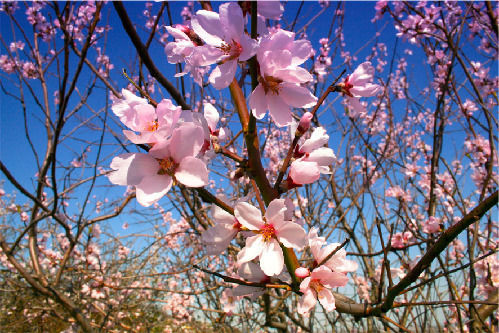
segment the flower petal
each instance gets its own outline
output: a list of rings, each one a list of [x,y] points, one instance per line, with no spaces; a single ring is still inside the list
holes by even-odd
[[[205,163],[201,160],[194,157],[188,156],[183,158],[175,172],[175,178],[181,183],[189,187],[200,187],[208,185],[208,171]]]
[[[143,178],[140,184],[136,185],[136,198],[139,203],[143,206],[147,207],[158,201],[160,199],[168,192],[172,185],[172,178],[167,175],[154,175]]]
[[[160,167],[156,160],[152,157],[146,154],[138,153],[129,153],[127,154],[122,154],[113,158],[110,167],[115,170],[108,175],[110,182],[117,185],[136,185],[140,183],[145,176],[157,174]]]
[[[220,29],[220,19],[219,14],[211,11],[203,10],[198,10],[191,20],[191,24],[192,28],[197,35],[205,42],[210,45],[217,46],[221,46],[223,41],[222,29]]]
[[[250,204],[246,202],[239,202],[235,207],[234,212],[237,219],[242,225],[250,230],[260,230],[264,224],[260,210]]]
[[[307,289],[301,297],[298,304],[297,309],[298,313],[302,315],[308,316],[309,311],[314,308],[317,302],[317,301],[316,297],[314,293],[311,289]]]
[[[294,107],[305,108],[311,107],[315,105],[318,99],[306,88],[295,84],[289,83],[281,83],[280,95],[285,102],[290,105]]]
[[[232,2],[230,3],[226,3],[219,6],[219,11],[220,21],[223,30],[225,34],[225,41],[230,41],[234,40],[238,42],[244,33],[244,21],[243,14],[241,8],[237,3]]]
[[[237,67],[237,61],[233,60],[230,60],[216,67],[211,73],[209,77],[209,81],[213,86],[215,88],[219,90],[228,87],[233,80],[236,73]]]
[[[260,83],[253,91],[250,96],[249,100],[249,104],[250,108],[252,111],[254,116],[258,119],[262,119],[265,115],[267,111],[268,107],[267,102],[267,97],[263,87]]]
[[[284,220],[284,213],[287,208],[285,205],[285,200],[283,199],[275,199],[271,201],[266,210],[265,215],[268,224],[269,223],[280,222]]]
[[[267,97],[268,108],[273,121],[280,127],[287,126],[292,123],[292,116],[289,105],[283,100],[283,98],[278,95],[268,94]]]
[[[321,147],[311,152],[310,153],[305,159],[306,161],[315,162],[320,166],[330,166],[336,159],[336,157],[333,150],[329,148],[325,147]]]
[[[293,180],[294,183],[299,184],[310,184],[316,181],[320,178],[320,171],[317,163],[313,162],[309,162],[301,160],[295,160],[291,165],[289,173],[289,177]]]
[[[296,223],[292,222],[284,222],[280,228],[276,231],[276,235],[278,239],[284,246],[293,248],[299,250],[303,249],[307,242],[307,236],[305,230],[301,226]]]
[[[283,268],[284,263],[284,259],[283,255],[282,250],[276,240],[272,239],[264,244],[263,249],[260,256],[260,266],[262,270],[266,275],[271,276],[280,274]]]
[[[237,262],[239,265],[248,262],[261,255],[263,249],[264,243],[263,237],[260,235],[255,235],[246,239],[246,246],[238,253],[237,258]]]
[[[320,289],[318,293],[318,297],[319,301],[326,311],[329,312],[335,310],[335,299],[333,295],[329,289],[323,288],[324,289]]]
[[[199,152],[204,143],[204,132],[202,127],[193,123],[185,122],[179,127],[174,130],[172,136],[170,146],[170,151],[171,155],[176,162],[179,163],[187,156],[196,156]]]

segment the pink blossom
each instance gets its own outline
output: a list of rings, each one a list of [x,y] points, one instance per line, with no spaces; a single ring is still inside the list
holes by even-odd
[[[218,56],[216,60],[219,64],[210,74],[209,81],[216,89],[222,89],[227,87],[232,81],[236,73],[238,61],[246,61],[255,54],[257,45],[256,41],[250,38],[244,31],[245,24],[242,11],[240,7],[237,3],[231,2],[219,6],[220,15],[211,11],[199,10],[191,20],[191,24],[194,31],[206,44],[215,47],[218,51]]]
[[[256,257],[260,257],[260,267],[266,275],[271,276],[281,273],[284,263],[283,253],[280,247],[279,242],[286,247],[300,250],[305,246],[306,238],[306,233],[302,227],[286,218],[287,207],[284,199],[274,199],[269,205],[265,213],[265,222],[259,209],[246,202],[241,202],[236,205],[235,210],[235,216],[242,226],[247,228],[257,234],[246,239],[246,245],[238,255],[238,263],[241,264],[250,261]]]
[[[399,186],[398,185],[393,187],[388,188],[385,192],[385,196],[388,197],[393,197],[398,199],[407,203],[411,201],[412,199],[410,194],[405,191]]]
[[[406,247],[409,243],[409,242],[413,237],[412,233],[408,231],[407,231],[403,233],[397,233],[393,234],[391,241],[391,247],[398,249],[400,249]]]
[[[308,235],[308,242],[316,264],[319,264],[341,244],[337,243],[333,243],[326,245],[327,243],[324,237],[319,237],[317,228],[311,228]],[[323,265],[327,267],[332,271],[343,273],[352,272],[356,271],[358,269],[358,265],[356,262],[346,259],[346,252],[344,248],[340,248],[330,259],[328,259]]]
[[[348,283],[348,279],[344,273],[332,272],[327,266],[321,266],[313,270],[309,277],[305,278],[300,285],[300,290],[303,294],[299,301],[297,309],[298,313],[302,315],[307,315],[316,304],[318,299],[325,310],[329,312],[335,310],[335,299],[330,289],[332,288],[344,286]]]
[[[258,2],[257,10],[258,14],[268,19],[270,19],[279,20],[283,14],[284,8],[280,1],[262,1]]]
[[[208,125],[211,136],[215,136],[219,140],[223,141],[227,138],[230,132],[228,128],[223,127],[217,128],[219,121],[219,114],[215,107],[211,103],[206,102],[203,103],[204,117]]]
[[[133,131],[124,130],[124,134],[131,141],[136,144],[147,143],[155,143],[166,140],[171,134],[179,119],[182,109],[178,106],[174,106],[170,99],[163,99],[155,109],[152,105],[148,104],[146,100],[137,96],[125,89],[122,89],[123,98],[114,101],[112,108],[113,112],[119,117],[123,124],[129,127]],[[137,134],[132,131],[141,132]]]
[[[122,185],[132,185],[136,187],[137,201],[144,206],[149,206],[156,202],[168,192],[175,180],[189,187],[201,187],[208,184],[208,171],[204,162],[196,157],[204,144],[204,133],[203,128],[193,123],[187,122],[174,130],[170,140],[157,143],[147,154],[139,153],[131,153],[119,155],[112,160],[111,167],[114,171],[107,176],[113,184]]]
[[[252,262],[246,262],[241,264],[237,272],[239,276],[246,281],[261,283],[266,283],[270,281],[270,279],[260,268],[260,267]],[[265,290],[264,288],[242,285],[237,285],[232,291],[232,295],[241,297],[244,296],[248,296],[252,299],[256,299],[256,297],[262,295]]]
[[[424,232],[428,234],[433,234],[439,232],[441,228],[440,225],[440,219],[437,218],[433,216],[430,216],[429,218],[422,223],[423,227],[423,232]]]
[[[209,45],[201,45],[202,42],[192,29],[185,26],[177,26],[177,28],[167,26],[166,28],[169,34],[174,37],[175,41],[168,43],[165,47],[165,51],[169,63],[178,63],[185,62],[184,71],[176,74],[175,77],[179,77],[191,72],[195,82],[202,86],[203,80],[203,76],[205,72],[203,66],[207,66],[216,62],[220,55],[218,49]]]
[[[225,250],[233,239],[241,229],[241,225],[234,216],[215,205],[212,205],[212,217],[216,224],[202,233],[202,242],[206,245],[207,253],[210,255],[215,255],[219,254]]]
[[[313,183],[319,179],[321,173],[324,174],[331,174],[329,167],[336,159],[334,152],[331,148],[323,147],[328,142],[329,138],[324,128],[318,126],[312,133],[311,137],[304,142],[301,146],[297,146],[294,156],[297,160],[293,161],[290,167],[289,176],[291,183],[287,185],[292,188],[292,185],[296,184],[300,185]]]
[[[317,100],[308,89],[299,85],[313,80],[312,75],[305,69],[299,66],[308,59],[312,51],[310,42],[306,40],[294,40],[295,34],[289,31],[279,30],[262,38],[257,54],[260,70],[259,84],[252,93],[249,100],[249,105],[256,119],[262,119],[268,110],[274,122],[280,127],[289,125],[292,121],[292,117],[290,107],[305,108],[314,106]]]
[[[310,272],[308,268],[302,267],[298,267],[295,271],[295,275],[300,278],[305,278],[309,276],[310,274]]]
[[[350,116],[354,117],[355,115],[365,113],[365,107],[360,102],[360,97],[369,97],[374,96],[380,93],[382,88],[381,86],[372,83],[374,75],[374,69],[370,62],[365,62],[360,64],[351,75],[347,76],[344,82],[340,84],[351,112]]]

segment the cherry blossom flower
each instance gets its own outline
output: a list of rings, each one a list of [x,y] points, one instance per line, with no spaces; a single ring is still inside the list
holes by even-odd
[[[331,271],[329,268],[323,265],[313,270],[311,274],[302,281],[300,285],[300,290],[303,294],[299,301],[297,309],[298,313],[302,315],[308,315],[309,311],[317,304],[317,298],[326,311],[333,311],[335,308],[335,299],[330,289],[332,288],[345,286],[348,282],[348,279],[346,275],[341,273]]]
[[[182,109],[178,106],[174,106],[170,99],[163,99],[158,105],[156,110],[152,105],[148,104],[146,99],[137,96],[126,89],[122,89],[123,98],[114,101],[112,108],[113,112],[120,118],[121,122],[133,131],[125,130],[123,132],[127,138],[135,144],[148,143],[154,143],[165,140],[170,136],[179,119]],[[141,132],[138,135],[132,131]]]
[[[346,98],[346,102],[350,109],[350,116],[354,117],[359,114],[366,113],[365,108],[361,103],[359,97],[369,97],[374,96],[380,93],[382,88],[380,85],[374,84],[372,82],[374,75],[374,69],[370,62],[364,62],[358,66],[352,74],[346,77],[345,81],[341,83],[342,91]]]
[[[244,33],[244,20],[242,11],[240,7],[237,3],[231,2],[219,6],[219,14],[211,11],[201,10],[197,11],[195,16],[191,19],[191,24],[194,31],[205,43],[218,49],[218,56],[216,61],[220,64],[210,73],[209,82],[217,89],[222,89],[227,87],[232,81],[236,73],[238,61],[246,61],[256,53],[257,42]]]
[[[189,187],[201,187],[208,184],[208,171],[204,162],[196,157],[200,151],[204,141],[203,128],[193,123],[185,123],[174,130],[170,140],[157,143],[147,154],[139,153],[131,153],[119,155],[112,160],[111,167],[114,171],[107,176],[113,184],[122,185],[132,185],[136,187],[136,196],[139,203],[144,206],[149,206],[156,202],[168,192],[175,180]]]
[[[409,231],[405,231],[407,232],[401,233],[401,232],[393,234],[393,236],[391,240],[391,247],[398,249],[404,248],[404,247],[408,246],[410,241],[413,237],[412,233]]]
[[[220,56],[217,49],[209,45],[202,45],[202,42],[192,29],[186,26],[179,25],[176,27],[165,27],[168,32],[176,41],[167,43],[165,47],[165,53],[167,56],[168,62],[173,64],[178,63],[185,62],[183,72],[175,74],[175,77],[180,77],[190,72],[193,77],[195,82],[202,86],[203,80],[203,76],[206,70],[202,66],[207,66],[216,62]]]
[[[312,49],[309,41],[305,40],[294,41],[295,33],[278,29],[276,32],[262,38],[257,54],[260,70],[259,84],[252,93],[249,100],[249,105],[256,119],[262,119],[268,110],[273,120],[277,126],[282,127],[291,124],[292,118],[290,107],[307,108],[315,105],[317,98],[306,88],[299,85],[313,80],[312,75],[305,69],[298,66],[304,63],[310,56]]]
[[[279,20],[283,14],[284,8],[280,1],[262,1],[258,2],[257,10],[258,14],[268,19],[270,19]]]
[[[274,199],[269,205],[265,213],[265,217],[262,217],[259,209],[246,202],[241,202],[236,205],[235,210],[235,216],[242,226],[258,234],[257,235],[246,238],[246,245],[238,255],[238,264],[242,264],[248,262],[257,257],[260,257],[260,267],[266,275],[271,276],[281,273],[284,263],[284,258],[279,243],[280,242],[286,247],[300,250],[305,246],[306,238],[306,234],[303,228],[299,225],[287,219],[285,214],[288,209],[284,199]]]
[[[312,133],[311,137],[304,142],[301,146],[297,146],[293,157],[299,158],[292,162],[289,173],[288,188],[291,188],[297,185],[309,184],[315,182],[320,178],[320,174],[331,174],[329,167],[336,159],[334,152],[331,148],[323,147],[328,142],[329,138],[324,128],[318,126]]]
[[[241,225],[234,216],[215,205],[212,205],[212,218],[216,222],[214,226],[207,229],[202,235],[202,241],[206,246],[208,256],[209,255],[215,255],[219,254],[225,250],[233,239],[241,229]]]
[[[265,283],[270,282],[270,278],[264,273],[260,267],[252,262],[247,262],[240,265],[237,272],[238,276],[247,281],[261,283]],[[264,293],[265,288],[257,287],[242,285],[238,285],[232,289],[232,295],[241,297],[244,296],[248,296],[253,300]]]
[[[319,264],[341,244],[337,243],[333,243],[326,245],[327,243],[324,237],[319,237],[317,228],[311,228],[308,235],[309,243],[310,248],[316,263]],[[327,267],[332,271],[343,273],[352,272],[356,271],[358,269],[358,265],[356,262],[346,259],[346,252],[344,248],[341,248],[330,258],[326,261],[323,265]]]
[[[218,123],[220,118],[218,111],[216,109],[211,103],[206,102],[203,103],[204,117],[208,125],[211,136],[217,137],[217,139],[222,141],[226,139],[230,132],[229,128],[220,127],[222,128],[217,128]]]

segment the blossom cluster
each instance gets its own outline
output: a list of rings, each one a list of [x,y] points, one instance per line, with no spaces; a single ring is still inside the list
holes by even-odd
[[[204,75],[209,74],[207,82],[218,90],[231,86],[239,67],[253,57],[258,65],[258,83],[249,96],[248,104],[255,118],[261,119],[268,113],[277,127],[289,126],[296,129],[296,135],[302,138],[294,150],[287,180],[283,186],[287,189],[317,182],[322,174],[329,174],[336,157],[333,150],[327,146],[329,138],[323,126],[314,129],[307,135],[314,114],[306,111],[298,125],[293,119],[291,108],[310,108],[317,103],[318,98],[312,94],[307,86],[314,78],[302,65],[316,53],[307,39],[295,39],[295,33],[278,28],[266,29],[263,18],[280,18],[283,10],[278,2],[270,2],[258,7],[258,39],[251,38],[246,29],[246,15],[249,11],[235,2],[219,5],[219,13],[202,9],[193,14],[185,10],[184,25],[166,26],[167,33],[175,40],[166,44],[165,51],[169,64],[184,63],[184,70],[175,76],[182,76],[190,72],[197,84],[204,85]],[[346,273],[357,270],[356,264],[345,259],[345,252],[342,248],[330,258],[326,258],[338,244],[326,245],[325,239],[317,236],[317,229],[311,229],[308,235],[304,228],[294,220],[294,206],[290,199],[274,198],[263,211],[253,205],[248,197],[236,201],[233,215],[216,206],[211,210],[215,224],[203,233],[202,238],[209,255],[216,255],[226,250],[233,239],[241,235],[247,244],[237,255],[238,275],[245,280],[263,283],[274,279],[285,281],[292,275],[303,279],[299,289],[304,295],[297,310],[305,315],[314,307],[317,298],[330,312],[335,308],[331,288],[345,286],[348,281]],[[213,153],[208,153],[212,140],[224,139],[230,131],[216,128],[220,115],[211,103],[203,103],[204,114],[182,109],[165,98],[155,106],[128,90],[122,89],[122,98],[114,100],[112,108],[114,113],[128,129],[122,132],[133,143],[147,148],[147,152],[121,154],[113,159],[108,177],[113,184],[135,187],[137,201],[144,206],[155,204],[176,184],[195,188],[210,184],[207,164]],[[370,62],[364,62],[336,88],[344,95],[352,115],[366,112],[359,98],[378,95],[382,87],[373,83],[374,69]],[[310,270],[302,267],[295,272],[284,272],[284,251],[290,249],[301,251],[305,249],[307,241],[315,260]],[[326,56],[329,50],[325,39],[320,41],[323,47],[316,69],[324,74],[332,61]],[[239,286],[230,293],[232,298],[257,294],[259,290]],[[148,6],[144,15],[152,20]],[[253,263],[256,258],[260,265]]]

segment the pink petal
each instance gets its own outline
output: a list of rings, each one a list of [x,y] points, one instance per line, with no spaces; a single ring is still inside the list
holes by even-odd
[[[215,107],[210,103],[204,102],[206,103],[203,103],[204,116],[208,124],[209,128],[213,131],[215,130],[219,121],[219,114]]]
[[[189,37],[182,31],[173,27],[169,26],[165,26],[165,28],[172,37],[177,41],[177,40],[181,40],[190,41]]]
[[[239,230],[232,228],[232,226],[225,224],[216,224],[216,225],[204,231],[201,237],[202,242],[207,245],[206,247],[208,255],[214,255],[219,254],[227,249],[232,239],[233,239]]]
[[[259,266],[252,262],[248,262],[241,264],[237,271],[237,274],[242,278],[249,281],[254,282],[261,282],[265,280],[267,276],[264,273],[260,268]]]
[[[211,11],[200,10],[196,12],[196,14],[191,20],[191,24],[192,28],[197,35],[209,45],[220,47],[223,41],[223,32],[220,26],[220,21],[219,14]]]
[[[374,69],[370,62],[365,62],[361,64],[355,69],[355,70],[349,77],[349,83],[355,86],[362,86],[372,81],[374,74]]]
[[[231,226],[235,223],[236,219],[235,217],[216,205],[212,205],[211,214],[216,223],[221,224],[226,224]]]
[[[158,123],[159,127],[165,127],[167,130],[166,136],[170,136],[173,130],[179,119],[180,115],[182,111],[181,107],[173,105],[172,101],[168,99],[163,99],[158,105],[156,109],[157,119],[158,117]]]
[[[284,8],[280,1],[260,1],[257,8],[258,14],[268,19],[272,19],[279,20],[284,10]]]
[[[261,255],[264,245],[264,241],[262,235],[255,235],[246,239],[246,246],[239,252],[237,256],[237,260],[238,264],[241,264],[252,260],[257,257]]]
[[[237,297],[238,296],[249,296],[255,293],[256,292],[261,292],[263,288],[249,286],[243,285],[237,285],[232,291],[233,296]]]
[[[280,274],[283,268],[284,263],[284,259],[282,251],[277,241],[273,239],[264,243],[263,249],[260,256],[260,266],[262,270],[266,275],[271,276]]]
[[[313,291],[311,289],[307,289],[301,297],[298,304],[297,309],[298,313],[302,315],[307,315],[307,317],[310,310],[314,308],[317,302],[316,296],[315,296]]]
[[[250,95],[249,104],[254,116],[258,119],[262,119],[265,115],[267,111],[268,108],[267,103],[267,98],[264,90],[262,85],[260,84],[259,84]]]
[[[182,124],[179,128],[176,128],[173,132],[170,145],[171,155],[177,163],[181,162],[185,157],[190,156],[196,156],[199,152],[204,143],[204,132],[202,127],[193,123],[187,122]]]
[[[157,161],[152,157],[146,154],[138,153],[131,153],[127,154],[122,154],[113,158],[110,167],[116,171],[109,174],[108,177],[111,183],[118,185],[136,185],[140,183],[144,177],[157,174],[160,167]]]
[[[365,97],[369,97],[374,96],[378,94],[382,91],[382,87],[381,86],[376,84],[369,83],[362,86],[355,86],[350,89],[350,93],[354,95],[355,96]]]
[[[320,178],[320,171],[317,163],[313,162],[309,162],[301,160],[297,160],[292,163],[290,168],[289,177],[297,184],[310,184],[316,181]]]
[[[319,301],[326,311],[330,312],[331,311],[335,310],[335,299],[333,295],[330,290],[324,288],[320,290],[319,289],[318,296]]]
[[[260,230],[264,224],[260,210],[250,204],[246,202],[241,202],[236,205],[234,211],[235,215],[239,223],[250,230]]]
[[[305,230],[299,225],[293,222],[284,222],[278,230],[276,230],[276,235],[279,241],[285,246],[289,248],[293,248],[299,250],[303,249],[305,247],[307,239]]]
[[[169,190],[172,185],[172,178],[167,175],[152,175],[144,178],[136,187],[136,198],[139,203],[143,206],[147,207],[153,204],[163,197]]]
[[[240,43],[242,48],[242,52],[239,57],[239,61],[245,61],[254,56],[257,50],[258,46],[258,42],[254,40],[245,34],[243,34]]]
[[[216,67],[211,73],[209,78],[209,82],[217,89],[223,89],[229,86],[233,79],[236,73],[237,67],[237,60],[232,60],[224,63]]]
[[[266,210],[265,215],[268,224],[269,223],[279,222],[283,221],[284,217],[284,213],[287,208],[286,208],[284,199],[273,199],[275,200],[271,201]]]
[[[315,106],[317,99],[314,95],[312,95],[308,89],[295,84],[289,83],[281,83],[281,89],[279,94],[286,103],[294,107],[305,108]]]
[[[307,39],[304,39],[300,40],[294,41],[291,54],[292,53],[293,57],[292,62],[292,66],[298,66],[302,64],[307,60],[308,60],[310,56],[312,51],[312,47],[310,41],[306,40]]]
[[[305,83],[313,80],[313,76],[306,69],[299,67],[285,67],[282,63],[279,67],[283,68],[273,71],[273,76],[278,77],[287,83],[292,84],[296,84]],[[292,58],[291,56],[288,61],[291,62]]]
[[[276,124],[276,125],[280,127],[287,126],[292,123],[292,115],[288,104],[278,95],[268,94],[267,96],[267,100],[270,116],[271,114],[272,119]]]
[[[350,96],[346,96],[347,103],[349,107],[349,116],[354,118],[358,116],[359,114],[363,114],[367,112],[365,107],[361,104],[359,98],[351,97]]]
[[[318,127],[313,130],[313,131],[310,138],[306,140],[305,141],[300,147],[300,151],[306,153],[310,153],[328,143],[329,139],[329,137],[326,132],[326,130],[322,127]]]
[[[242,11],[240,7],[237,3],[226,3],[219,6],[220,23],[225,34],[225,40],[228,42],[234,40],[238,43],[244,32],[244,20]]]
[[[333,150],[329,148],[325,147],[321,147],[311,152],[305,159],[306,161],[315,162],[319,165],[322,166],[330,166],[336,159],[336,157]]]
[[[194,157],[188,156],[183,158],[175,172],[175,178],[181,183],[189,187],[200,187],[208,185],[208,171],[205,163],[201,160]]]

